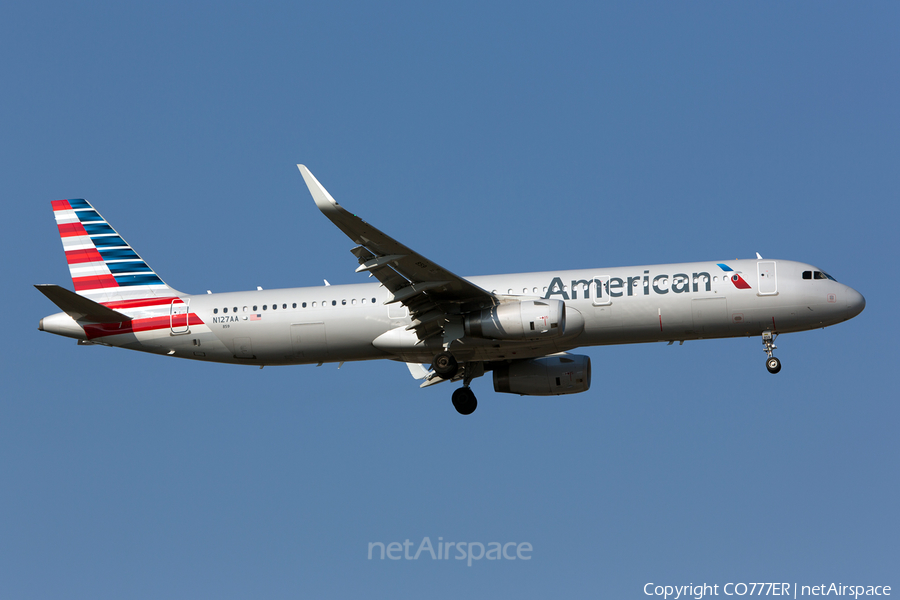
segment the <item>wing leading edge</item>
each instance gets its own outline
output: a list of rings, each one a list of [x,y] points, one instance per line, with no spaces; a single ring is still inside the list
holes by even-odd
[[[356,272],[367,272],[378,279],[392,295],[384,304],[399,302],[408,308],[413,320],[408,329],[414,330],[420,341],[446,332],[450,325],[461,320],[457,317],[466,312],[499,304],[499,300],[489,292],[454,274],[405,246],[340,206],[304,165],[297,165],[318,208],[327,217],[357,245],[350,251],[357,257],[359,264]]]

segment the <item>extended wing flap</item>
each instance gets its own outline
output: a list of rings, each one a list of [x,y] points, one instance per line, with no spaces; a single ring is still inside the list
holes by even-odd
[[[78,322],[101,323],[122,323],[132,320],[128,316],[93,301],[76,293],[54,284],[40,284],[34,286],[62,310]]]
[[[379,280],[393,295],[387,302],[399,302],[408,307],[413,316],[437,308],[447,313],[455,313],[477,306],[492,306],[498,302],[491,293],[452,273],[390,237],[340,206],[304,165],[297,165],[318,208],[359,247],[352,249],[361,266],[356,271],[366,271]]]
[[[421,380],[425,379],[428,375],[430,371],[427,365],[423,364],[413,363],[406,363],[412,376],[417,380]]]

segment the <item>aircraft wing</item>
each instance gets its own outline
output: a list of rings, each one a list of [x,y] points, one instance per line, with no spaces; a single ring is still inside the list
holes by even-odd
[[[454,274],[405,246],[340,206],[304,165],[297,165],[318,208],[358,246],[350,250],[359,260],[358,272],[368,272],[379,280],[393,295],[385,304],[399,302],[408,308],[413,319],[410,329],[415,329],[420,341],[441,332],[451,316],[479,308],[490,307],[498,303],[497,298],[489,292]]]

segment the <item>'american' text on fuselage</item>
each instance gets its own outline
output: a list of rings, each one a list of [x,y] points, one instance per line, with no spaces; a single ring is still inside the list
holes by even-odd
[[[605,292],[610,297],[634,296],[637,284],[642,283],[643,295],[650,295],[651,288],[655,294],[679,293],[698,292],[702,282],[705,286],[705,291],[711,291],[711,278],[709,272],[694,272],[691,277],[681,272],[671,276],[671,288],[667,287],[670,277],[667,273],[654,276],[651,283],[649,270],[645,270],[643,276],[628,277],[624,279],[617,277],[611,277],[607,279],[579,280],[571,280],[571,297],[564,284],[561,277],[554,277],[551,281],[543,298],[548,299],[558,294],[564,300],[573,300],[578,299],[578,286],[582,288],[582,298],[588,299],[591,287],[595,288],[596,298],[602,298]]]

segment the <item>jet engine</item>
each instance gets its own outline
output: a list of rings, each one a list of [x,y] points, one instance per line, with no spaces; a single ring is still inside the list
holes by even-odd
[[[591,381],[591,365],[589,357],[581,355],[561,355],[514,361],[497,365],[493,370],[493,382],[495,392],[540,396],[569,394],[588,391]]]
[[[565,331],[566,308],[563,300],[530,300],[505,303],[467,315],[465,321],[465,334],[474,337],[503,340],[520,340],[553,338],[561,336]]]

